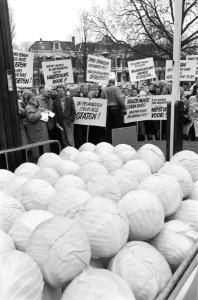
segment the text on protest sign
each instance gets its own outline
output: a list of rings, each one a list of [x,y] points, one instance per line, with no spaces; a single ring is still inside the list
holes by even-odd
[[[154,120],[166,120],[167,118],[167,102],[169,98],[170,100],[170,94],[169,96],[165,95],[155,95],[157,96],[152,96],[151,114],[151,119]]]
[[[25,88],[32,87],[33,83],[33,67],[34,53],[30,52],[20,52],[16,50],[13,51],[14,62],[15,74],[16,82],[16,86],[21,88]]]
[[[195,80],[196,70],[196,65],[193,61],[189,60],[180,60],[180,81],[193,81]],[[166,60],[166,69],[165,80],[170,81],[174,80],[173,79],[173,71],[172,60]]]
[[[152,96],[146,96],[142,97],[129,97],[125,99],[125,103],[127,108],[126,114],[124,117],[124,123],[136,122],[138,121],[149,120],[151,117],[151,102]]]
[[[76,115],[75,119],[74,124],[88,125],[93,126],[98,126],[105,127],[106,125],[107,104],[107,100],[105,99],[93,99],[95,98],[90,99],[81,97],[75,97],[73,98],[76,111]]]
[[[73,77],[73,73],[71,59],[66,59],[68,60],[64,60],[52,61],[42,62],[43,73],[44,75],[45,84],[50,86],[60,84],[73,83],[74,81]]]
[[[95,82],[103,84],[107,83],[110,76],[111,68],[111,60],[106,58],[90,55],[88,55],[87,62],[87,81]]]
[[[154,62],[152,57],[148,58],[147,58],[134,61],[130,61],[128,62],[128,66],[130,77],[131,82],[136,82],[142,80],[150,79],[152,78],[156,78],[155,70],[154,66]]]
[[[186,60],[196,61],[196,77],[198,77],[198,55],[187,55],[186,58]]]
[[[124,118],[124,123],[137,122],[137,121],[154,120],[166,120],[167,118],[167,101],[170,100],[170,95],[159,95],[153,96],[155,95],[149,95],[151,96],[135,97],[129,97],[125,99],[125,103],[127,107],[127,113]]]

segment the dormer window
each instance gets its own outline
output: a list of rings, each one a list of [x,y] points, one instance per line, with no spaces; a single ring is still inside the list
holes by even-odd
[[[59,41],[55,41],[53,44],[53,50],[61,50],[60,43]]]

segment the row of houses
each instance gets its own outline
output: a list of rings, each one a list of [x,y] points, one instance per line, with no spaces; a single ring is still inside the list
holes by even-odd
[[[33,86],[39,86],[44,84],[44,80],[42,68],[42,61],[51,61],[63,59],[71,59],[72,63],[74,78],[74,83],[80,83],[85,81],[86,67],[86,63],[87,55],[90,54],[99,56],[101,55],[110,59],[111,59],[111,70],[118,82],[125,83],[130,81],[128,68],[127,61],[138,59],[143,57],[137,57],[137,53],[135,53],[130,49],[123,45],[116,43],[108,36],[104,36],[102,39],[96,42],[85,42],[77,44],[76,45],[74,36],[71,41],[61,41],[57,40],[53,41],[45,41],[41,39],[39,41],[35,41],[28,50],[34,53],[33,81]],[[158,80],[164,79],[164,69],[160,67],[156,67],[156,75]]]

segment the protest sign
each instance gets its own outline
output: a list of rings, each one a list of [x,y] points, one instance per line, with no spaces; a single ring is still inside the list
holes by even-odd
[[[147,120],[151,119],[151,106],[152,96],[143,96],[139,97],[129,97],[125,99],[125,103],[127,108],[127,113],[124,117],[124,123],[127,123],[140,121]]]
[[[186,58],[186,60],[196,61],[196,77],[198,77],[198,55],[187,55]]]
[[[21,52],[17,50],[14,50],[13,53],[14,60],[15,76],[16,82],[16,86],[20,88],[27,88],[32,87],[33,83],[33,67],[34,53],[30,52]]]
[[[103,57],[94,56],[92,55],[88,55],[87,62],[87,81],[92,82],[98,82],[96,83],[106,84],[108,81],[110,76],[111,70],[111,60]]]
[[[75,119],[74,124],[88,125],[105,127],[106,125],[107,102],[107,100],[105,99],[93,99],[95,98],[90,99],[81,97],[75,97],[73,98],[76,112],[76,116]]]
[[[195,80],[196,70],[196,64],[191,60],[180,60],[180,81],[193,81]],[[174,80],[173,79],[173,71],[172,60],[166,60],[166,69],[165,80],[170,81]]]
[[[154,66],[154,62],[152,57],[148,58],[147,58],[134,61],[130,61],[128,62],[128,66],[130,77],[131,82],[136,82],[142,80],[150,79],[152,78],[156,78],[155,70]]]
[[[170,95],[155,95],[157,96],[152,96],[151,113],[151,120],[166,120],[167,118],[167,102],[170,98]]]
[[[43,73],[44,75],[45,84],[50,86],[60,84],[74,83],[73,74],[71,59],[66,59],[68,60],[64,60],[52,61],[42,62]]]

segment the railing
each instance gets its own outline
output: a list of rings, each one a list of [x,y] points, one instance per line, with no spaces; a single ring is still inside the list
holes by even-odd
[[[58,150],[60,154],[61,149],[61,145],[59,141],[57,140],[46,140],[46,141],[34,143],[29,144],[17,147],[6,149],[4,149],[0,150],[0,156],[3,155],[4,155],[6,164],[6,167],[9,171],[9,159],[8,155],[11,153],[13,153],[21,151],[25,151],[25,161],[28,162],[29,160],[28,155],[28,151],[29,151],[33,148],[37,147],[41,148],[42,146],[44,153],[44,146],[52,144],[57,144]]]

